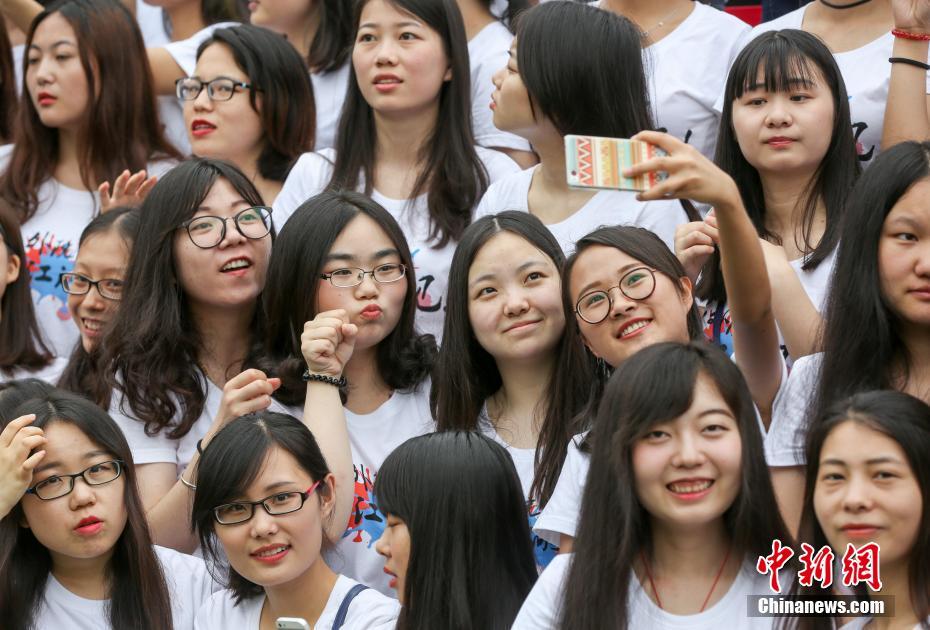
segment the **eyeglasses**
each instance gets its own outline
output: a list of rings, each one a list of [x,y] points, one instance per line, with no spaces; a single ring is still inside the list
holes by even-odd
[[[124,463],[120,460],[112,460],[95,464],[78,473],[55,475],[44,480],[27,489],[25,494],[33,494],[43,500],[51,500],[67,495],[72,492],[76,477],[83,477],[86,483],[91,486],[99,486],[114,481],[122,474]]]
[[[254,514],[255,506],[261,505],[268,514],[273,516],[282,515],[298,511],[302,508],[305,502],[319,485],[319,480],[304,492],[297,491],[278,493],[257,501],[244,501],[220,505],[214,508],[214,517],[218,524],[229,525],[242,523],[251,519]]]
[[[111,300],[120,300],[122,296],[124,281],[117,279],[108,279],[94,280],[82,274],[76,273],[60,273],[59,278],[60,284],[66,293],[74,295],[83,295],[89,293],[92,287],[96,288],[101,297]]]
[[[329,281],[334,287],[345,288],[357,286],[363,282],[365,275],[371,275],[376,282],[384,284],[397,281],[405,276],[406,269],[405,265],[396,263],[382,264],[369,272],[360,268],[341,268],[329,273],[320,274],[320,278]]]
[[[187,77],[176,80],[176,95],[178,99],[191,101],[197,98],[206,86],[209,99],[215,101],[229,101],[237,91],[237,88],[250,89],[257,91],[262,91],[250,84],[225,77],[220,77],[208,82],[204,82],[199,79],[191,77]]]
[[[228,220],[233,220],[239,233],[250,239],[261,239],[270,233],[272,225],[271,214],[272,208],[264,206],[255,206],[244,210],[229,218],[208,215],[195,217],[181,224],[180,228],[185,228],[193,244],[203,249],[209,249],[218,246],[226,236],[226,225]]]
[[[607,318],[612,308],[613,302],[609,292],[617,287],[623,295],[632,300],[641,301],[650,297],[655,289],[655,275],[653,270],[647,267],[638,267],[628,272],[621,277],[619,284],[606,290],[592,291],[580,297],[575,306],[575,313],[584,321],[591,324],[598,324]]]

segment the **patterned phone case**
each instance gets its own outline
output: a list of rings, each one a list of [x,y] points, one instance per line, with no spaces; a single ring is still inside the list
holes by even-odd
[[[649,143],[634,140],[588,136],[566,135],[565,140],[567,182],[570,187],[640,191],[648,190],[668,177],[665,172],[650,173],[633,178],[622,177],[622,170],[652,158],[667,155],[665,151]]]

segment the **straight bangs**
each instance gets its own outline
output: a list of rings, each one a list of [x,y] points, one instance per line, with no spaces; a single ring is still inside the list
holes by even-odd
[[[764,35],[754,40],[755,46],[751,45],[738,57],[731,69],[725,90],[727,104],[740,98],[746,93],[760,88],[768,92],[789,92],[800,86],[809,86],[817,83],[820,74],[809,55],[795,43],[784,37],[766,37],[763,42]]]

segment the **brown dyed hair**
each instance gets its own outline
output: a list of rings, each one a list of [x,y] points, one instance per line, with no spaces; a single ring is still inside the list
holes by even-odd
[[[59,13],[74,29],[81,61],[92,97],[78,131],[78,151],[81,179],[87,190],[94,190],[99,181],[112,181],[126,168],[135,171],[146,168],[149,161],[159,158],[181,158],[165,138],[157,114],[151,73],[140,31],[130,13],[115,0],[57,0],[35,18],[30,27],[26,44],[27,52],[32,43],[36,28],[50,15]],[[0,195],[15,208],[21,222],[29,220],[37,211],[39,186],[53,174],[58,157],[59,144],[58,131],[43,124],[30,98],[23,98],[14,129],[14,146],[7,171],[0,179]],[[24,75],[28,61],[24,61]]]

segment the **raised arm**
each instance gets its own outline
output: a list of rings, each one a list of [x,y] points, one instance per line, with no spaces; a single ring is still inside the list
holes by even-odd
[[[668,172],[668,177],[654,188],[639,195],[641,200],[658,200],[668,198],[682,198],[713,205],[714,217],[711,223],[716,229],[721,258],[721,268],[728,295],[728,305],[732,321],[735,356],[763,419],[769,419],[774,397],[781,383],[783,362],[779,349],[768,276],[757,233],[743,206],[736,184],[730,177],[694,148],[665,133],[647,131],[633,137],[657,145],[669,154],[665,157],[655,158],[630,169],[629,175],[661,171]]]
[[[29,425],[35,418],[35,414],[30,414],[10,421],[0,434],[0,519],[6,516],[20,500],[32,483],[33,471],[45,456],[45,451],[40,449],[47,443],[43,430]]]
[[[352,509],[355,479],[347,423],[339,388],[329,383],[310,380],[308,384],[303,420],[313,433],[335,479],[336,500],[333,514],[326,528],[327,534],[331,540],[339,540],[344,532]],[[301,338],[301,349],[310,374],[337,379],[341,379],[345,366],[353,354],[358,327],[349,323],[346,311],[341,309],[320,313],[311,321],[306,323]]]
[[[899,61],[891,64],[891,75],[884,119],[882,147],[886,148],[903,141],[910,140],[922,141],[930,138],[930,98],[927,94],[927,69],[904,61]],[[930,0],[892,0],[895,29],[915,36],[930,35]],[[926,64],[928,59],[928,41],[895,36],[892,58],[910,60],[919,64]]]

